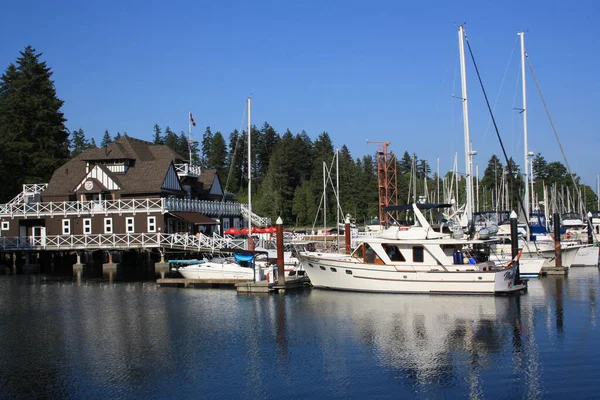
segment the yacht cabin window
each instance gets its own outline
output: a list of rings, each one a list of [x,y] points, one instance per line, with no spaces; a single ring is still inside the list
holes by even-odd
[[[424,247],[422,246],[413,246],[412,251],[413,249],[413,262],[424,262]]]
[[[405,262],[406,260],[397,245],[391,244],[381,244],[384,249],[386,253],[392,262]]]
[[[352,253],[352,257],[362,259],[365,263],[378,264],[384,264],[384,263],[371,246],[367,243],[363,243]]]

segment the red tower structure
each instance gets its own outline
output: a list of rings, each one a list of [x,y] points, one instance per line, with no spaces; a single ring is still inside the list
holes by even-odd
[[[397,219],[397,211],[394,216],[384,210],[389,206],[398,205],[397,170],[396,156],[389,153],[389,146],[390,142],[385,142],[371,141],[367,140],[367,144],[379,144],[377,155],[378,187],[379,207],[379,220],[381,225],[388,227],[390,223],[390,215]]]

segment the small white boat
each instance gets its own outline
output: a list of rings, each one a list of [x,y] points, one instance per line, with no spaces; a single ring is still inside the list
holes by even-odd
[[[233,258],[225,258],[217,257],[210,260],[200,260],[196,263],[191,264],[178,268],[177,270],[184,278],[189,279],[216,280],[233,280],[248,281],[254,279],[254,271],[252,268],[243,266],[235,262]]]

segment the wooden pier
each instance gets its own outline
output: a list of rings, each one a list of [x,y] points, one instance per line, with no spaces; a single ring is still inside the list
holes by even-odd
[[[195,287],[210,286],[214,287],[225,286],[234,286],[238,284],[243,284],[250,281],[245,281],[238,279],[197,279],[175,278],[164,278],[156,280],[158,285],[162,286],[189,287]]]
[[[276,282],[270,284],[268,281],[250,282],[238,283],[236,286],[238,293],[284,293],[289,290],[298,290],[310,286],[310,280],[305,276],[292,279],[287,279],[284,285],[281,285]]]
[[[289,290],[295,290],[304,288],[310,285],[310,280],[306,277],[300,277],[286,280],[284,285],[280,285],[276,282],[271,284],[267,281],[245,281],[237,279],[197,279],[175,278],[163,278],[156,281],[161,287],[182,287],[186,288],[191,287],[215,287],[228,286],[235,287],[239,293],[284,293]]]
[[[568,273],[568,269],[570,268],[564,267],[542,267],[541,274],[544,275],[567,275]]]

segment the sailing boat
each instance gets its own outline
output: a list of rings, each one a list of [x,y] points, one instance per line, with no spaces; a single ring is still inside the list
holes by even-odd
[[[525,48],[525,32],[519,32],[521,47],[521,66],[522,100],[523,129],[524,139],[524,209],[528,216],[527,221],[532,215],[532,211],[530,205],[530,194],[533,198],[533,190],[529,193],[529,161],[533,154],[528,148],[527,94],[526,87],[526,77],[525,62],[527,55]],[[595,249],[595,258],[593,255],[594,251],[587,250],[587,246],[578,243],[563,243],[562,250],[563,266],[568,267],[572,265],[585,265],[593,259],[593,265],[598,265],[598,248]],[[526,229],[525,253],[541,253],[547,259],[546,266],[554,260],[554,239],[548,235],[538,235],[534,238],[531,234],[531,225],[527,222]]]

